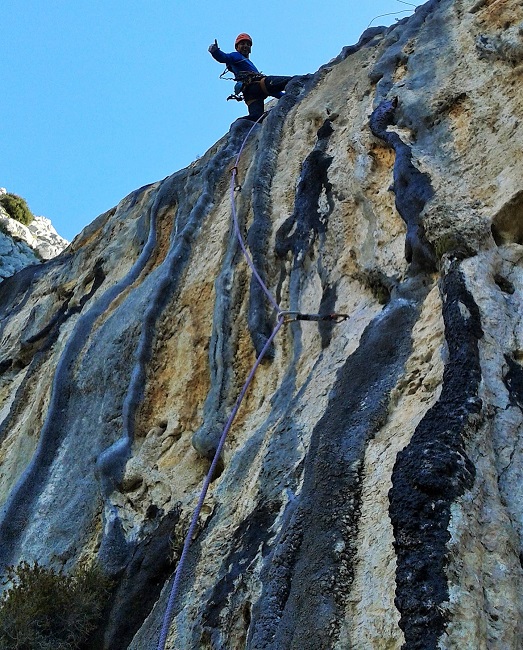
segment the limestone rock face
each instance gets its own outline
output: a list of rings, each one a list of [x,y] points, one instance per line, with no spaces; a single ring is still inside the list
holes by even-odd
[[[523,6],[518,0],[432,0],[392,27],[371,29],[315,75],[295,78],[264,120],[249,136],[238,164],[234,161],[252,125],[241,120],[197,162],[160,182],[138,189],[84,230],[61,257],[19,272],[0,285],[1,368],[0,565],[27,559],[70,570],[78,561],[97,561],[115,582],[110,604],[89,648],[156,648],[184,538],[221,433],[248,374],[278,320],[276,312],[245,261],[231,222],[231,194],[253,264],[281,309],[308,314],[350,314],[344,322],[292,320],[282,327],[257,371],[228,436],[193,536],[172,608],[167,648],[281,650],[521,648],[523,633],[523,96]],[[232,167],[238,174],[230,191]]]
[[[59,255],[70,243],[58,234],[49,219],[39,216],[35,216],[33,221],[28,227],[10,217],[0,204],[0,280],[10,276],[29,265],[37,264],[44,260],[48,260]],[[5,188],[0,188],[0,195],[6,193]]]
[[[32,247],[28,245],[25,241],[18,240],[9,234],[5,233],[0,230],[0,281],[5,278],[11,276],[22,269],[33,264],[39,264],[41,260],[35,253]],[[0,228],[2,228],[2,219],[0,216]],[[9,218],[9,226],[13,220]]]
[[[47,260],[56,256],[62,252],[70,243],[58,234],[52,224],[51,220],[41,216],[36,216],[28,228],[36,241],[36,250],[42,259]]]

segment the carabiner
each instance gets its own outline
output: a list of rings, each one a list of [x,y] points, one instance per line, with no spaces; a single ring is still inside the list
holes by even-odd
[[[284,323],[293,322],[298,320],[298,316],[300,315],[300,312],[294,311],[287,311],[283,310],[279,312],[277,316],[278,320],[282,319]]]

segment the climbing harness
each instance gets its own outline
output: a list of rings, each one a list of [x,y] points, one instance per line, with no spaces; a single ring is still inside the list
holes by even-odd
[[[248,104],[253,100],[249,101],[245,100],[243,93],[244,87],[254,83],[259,83],[264,93],[269,97],[265,83],[266,74],[256,72],[242,71],[235,73],[228,67],[223,71],[218,78],[229,81],[235,81],[234,92],[227,97],[227,101],[231,100],[244,101]],[[225,77],[229,72],[234,77]]]
[[[224,71],[220,74],[219,78],[225,80],[230,81],[234,81],[243,83],[248,84],[260,81],[267,76],[260,72],[248,71],[242,71],[235,73],[227,66]],[[223,76],[229,73],[233,75],[232,78]]]
[[[350,318],[347,314],[334,313],[330,314],[303,314],[299,312],[281,310],[279,304],[266,285],[255,267],[241,234],[236,211],[234,193],[242,188],[237,181],[239,160],[250,135],[258,123],[264,118],[263,114],[251,127],[243,141],[236,158],[235,163],[231,170],[231,182],[230,186],[231,208],[235,234],[247,263],[260,286],[276,311],[276,325],[257,358],[239,394],[219,440],[211,465],[207,474],[185,538],[183,549],[178,563],[163,619],[157,650],[165,650],[167,638],[171,623],[173,611],[190,545],[195,534],[199,518],[207,492],[213,478],[229,431],[258,368],[276,336],[284,324],[298,320],[311,321],[330,321],[336,324]]]

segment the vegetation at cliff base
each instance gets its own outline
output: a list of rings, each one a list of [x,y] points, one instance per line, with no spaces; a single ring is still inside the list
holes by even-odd
[[[34,217],[24,198],[14,194],[8,193],[6,194],[0,195],[0,203],[10,217],[27,226],[33,221]]]
[[[111,584],[98,568],[77,567],[71,575],[32,563],[22,562],[16,567],[10,567],[4,585],[11,583],[0,600],[0,650],[77,650],[82,648],[90,633],[96,628],[109,595]]]

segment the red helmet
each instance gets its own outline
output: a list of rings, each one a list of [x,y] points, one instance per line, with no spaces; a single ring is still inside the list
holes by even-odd
[[[235,49],[240,42],[245,40],[249,42],[252,47],[252,39],[249,34],[245,33],[241,33],[236,37],[235,44]]]

